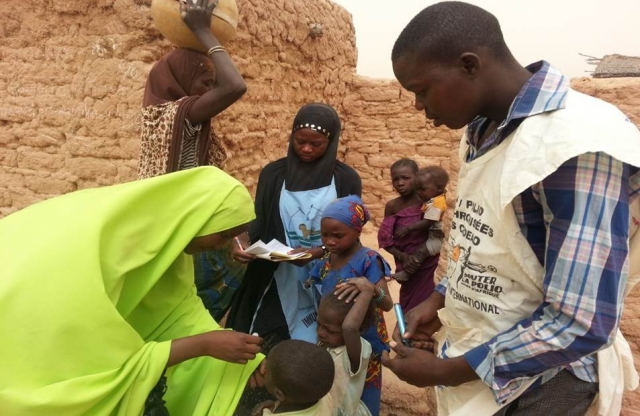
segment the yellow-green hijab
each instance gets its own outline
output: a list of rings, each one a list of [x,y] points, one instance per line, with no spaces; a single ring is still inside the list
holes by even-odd
[[[192,261],[183,251],[192,238],[226,230],[251,221],[254,217],[254,207],[246,187],[215,167],[202,167],[144,180],[107,187],[76,192],[39,203],[0,220],[0,414],[5,415],[142,415],[146,398],[163,373],[170,351],[170,340],[217,329],[218,325],[205,310],[195,292]],[[258,364],[258,359],[246,365],[231,364],[204,356],[168,369],[167,405],[172,415],[231,415],[249,376]]]

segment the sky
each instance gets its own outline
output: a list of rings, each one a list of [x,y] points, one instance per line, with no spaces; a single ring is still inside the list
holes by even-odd
[[[548,61],[570,77],[588,76],[595,66],[589,65],[579,53],[597,57],[616,53],[624,55],[640,56],[640,31],[637,26],[640,13],[640,0],[465,0],[489,11],[499,19],[507,44],[518,61],[524,65],[543,59]],[[392,47],[400,32],[416,14],[424,8],[437,2],[433,0],[331,0],[347,9],[352,15],[356,32],[356,42],[358,50],[357,72],[362,75],[375,78],[394,78],[390,58]]]

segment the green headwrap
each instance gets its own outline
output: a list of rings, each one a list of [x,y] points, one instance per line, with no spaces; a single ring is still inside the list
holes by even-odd
[[[192,260],[182,252],[192,238],[226,230],[250,222],[255,216],[250,194],[243,185],[217,168],[202,167],[149,179],[97,189],[84,190],[41,202],[0,220],[0,335],[0,410],[7,415],[141,414],[145,399],[164,371],[170,351],[170,340],[220,328],[203,307],[195,292]],[[244,366],[204,357],[170,368],[167,406],[180,414],[209,415],[231,415],[247,380],[259,359]]]

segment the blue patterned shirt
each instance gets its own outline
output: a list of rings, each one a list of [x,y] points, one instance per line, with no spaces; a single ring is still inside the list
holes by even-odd
[[[523,382],[521,378],[542,375],[538,384],[545,382],[565,368],[584,381],[598,382],[595,353],[611,343],[618,327],[622,311],[624,287],[628,270],[629,199],[640,191],[640,175],[637,168],[626,165],[604,153],[588,153],[568,160],[558,170],[525,191],[512,201],[521,230],[545,269],[543,302],[532,315],[485,343],[467,352],[464,358],[485,383],[492,388],[496,401],[502,402],[510,397]],[[533,74],[515,99],[506,118],[492,135],[481,146],[476,146],[484,128],[491,120],[479,117],[469,125],[466,136],[470,148],[467,161],[480,157],[500,144],[529,116],[564,108],[570,81],[546,62],[542,61],[526,67]],[[448,279],[444,278],[436,289],[441,295],[446,293]]]

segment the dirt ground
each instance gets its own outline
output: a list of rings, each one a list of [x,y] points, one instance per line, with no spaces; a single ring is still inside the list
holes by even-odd
[[[383,368],[383,382],[381,416],[402,416],[425,415],[436,414],[431,413],[429,403],[433,403],[433,393],[428,389],[414,387],[402,381],[388,369]],[[377,230],[368,226],[363,233],[361,239],[363,245],[370,248],[378,250],[382,256],[389,262],[393,269],[395,265],[393,258],[390,254],[383,250],[378,249],[377,234]],[[396,319],[393,311],[385,313],[385,320],[390,334],[396,326]],[[399,299],[399,284],[394,281],[390,281],[389,287],[392,298],[396,301]]]

